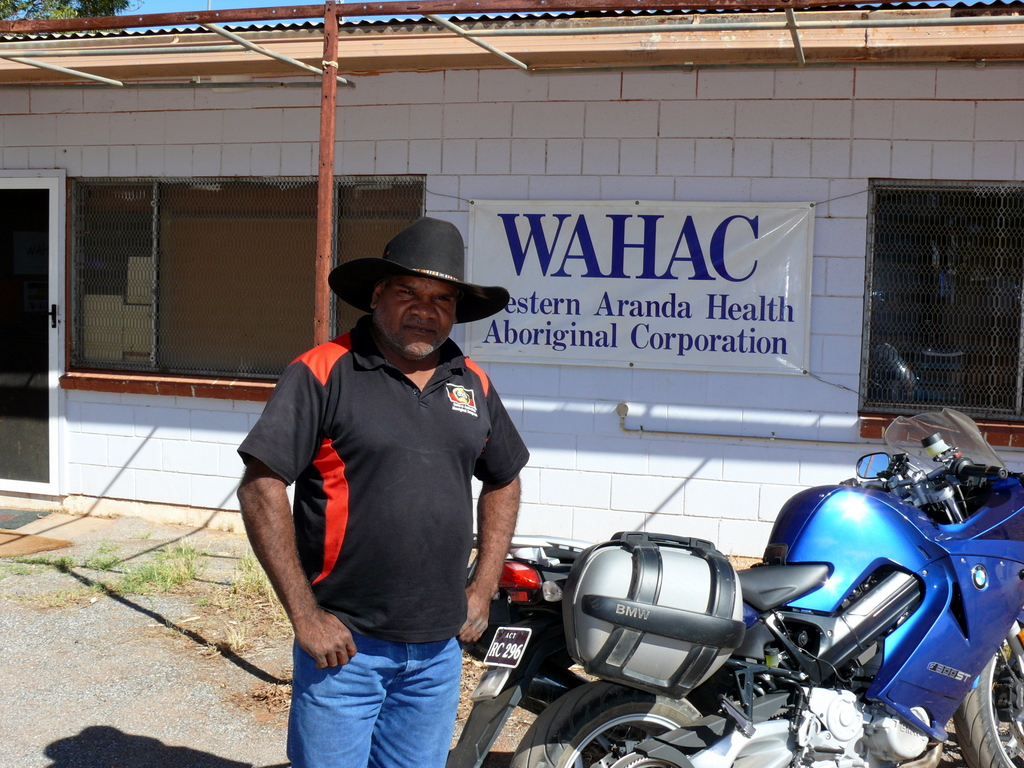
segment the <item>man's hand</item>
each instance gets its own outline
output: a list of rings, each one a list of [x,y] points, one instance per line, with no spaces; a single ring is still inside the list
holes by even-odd
[[[478,502],[478,554],[472,583],[467,587],[467,618],[458,637],[464,642],[472,642],[480,637],[488,625],[490,604],[497,589],[505,558],[514,531],[520,497],[520,482],[518,478],[502,486],[484,483]]]
[[[300,564],[295,541],[295,534],[284,481],[258,459],[251,459],[246,469],[238,494],[246,532],[256,555],[267,574],[291,622],[299,646],[315,660],[318,668],[332,667],[346,664],[358,652],[351,633],[337,617],[319,607]]]
[[[479,639],[489,624],[490,604],[494,594],[482,594],[479,589],[472,585],[466,589],[468,607],[466,620],[460,631],[459,640],[466,643]]]
[[[335,615],[318,607],[313,613],[295,620],[294,627],[297,642],[302,649],[315,660],[318,669],[345,665],[358,652],[350,631]]]

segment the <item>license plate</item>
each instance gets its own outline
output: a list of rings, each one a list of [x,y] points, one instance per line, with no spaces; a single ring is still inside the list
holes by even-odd
[[[533,629],[518,627],[499,627],[496,631],[488,651],[484,659],[484,663],[490,666],[516,668],[522,659]]]

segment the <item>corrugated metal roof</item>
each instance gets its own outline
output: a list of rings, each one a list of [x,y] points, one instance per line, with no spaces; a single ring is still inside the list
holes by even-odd
[[[698,9],[692,10],[636,9],[535,13],[492,13],[453,15],[443,16],[457,23],[496,23],[527,20],[539,21],[548,20],[625,18],[629,17],[662,18],[696,15],[744,16],[753,14],[779,12],[784,9],[768,5],[761,9]],[[955,15],[974,15],[979,13],[1024,12],[1024,0],[959,0],[955,2],[944,2],[940,0],[912,0],[899,3],[854,3],[816,8],[798,9],[799,14],[822,12],[878,10],[883,7],[887,10],[949,9]],[[109,30],[89,30],[73,32],[22,34],[0,34],[0,41],[28,40],[119,38],[173,34],[185,34],[205,31],[197,24]],[[324,24],[318,17],[302,21],[244,22],[221,25],[226,29],[237,32],[320,31]],[[422,16],[376,16],[340,20],[340,30],[378,29],[405,24],[433,24]]]
[[[704,8],[732,7],[729,11],[672,10],[675,0],[636,0],[665,10],[615,10],[628,0],[575,0],[591,10],[533,13],[539,7],[567,8],[568,0],[506,0],[504,13],[441,14],[437,9],[476,8],[476,0],[408,0],[391,8],[416,8],[424,16],[351,18],[342,24],[337,71],[346,78],[394,72],[515,67],[528,72],[778,67],[951,66],[978,67],[1024,63],[1024,0],[943,3],[929,2],[835,4],[835,0],[793,0],[794,9],[749,8],[760,0],[689,0]],[[113,86],[174,87],[245,80],[261,87],[276,85],[302,71],[322,77],[323,21],[303,17],[323,11],[325,6],[304,6],[89,19],[75,23],[6,23],[7,34],[0,36],[0,87],[54,87],[85,80]],[[132,26],[149,21],[186,23],[154,28]],[[341,8],[360,11],[370,6],[349,4]],[[100,31],[100,25],[119,26],[120,30]]]

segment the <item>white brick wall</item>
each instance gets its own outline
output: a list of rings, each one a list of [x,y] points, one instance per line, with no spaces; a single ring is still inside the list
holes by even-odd
[[[818,101],[813,104],[812,136],[816,138],[840,138],[848,141],[851,134],[851,127],[852,103],[848,101]]]
[[[702,102],[695,100],[667,102],[661,104],[659,124],[659,137],[711,137],[732,136],[735,131],[737,104],[732,101],[712,101]]]
[[[550,138],[583,137],[585,105],[581,103],[565,102],[546,102],[540,103],[526,102],[513,105],[513,116],[512,135],[518,138]]]
[[[770,137],[805,138],[810,136],[813,124],[813,101],[776,100],[757,100],[755,101],[740,101],[736,103],[736,136],[741,137],[759,138]]]
[[[891,139],[893,134],[893,123],[894,101],[863,100],[858,99],[853,102],[853,112],[852,139]]]
[[[621,75],[610,73],[604,74],[561,74],[553,76],[549,79],[548,92],[550,101],[611,101],[621,98]]]
[[[69,484],[66,493],[220,509],[238,509],[234,494],[244,466],[235,451],[263,407],[258,403],[81,392],[67,392],[65,399],[65,423]]]
[[[971,179],[974,175],[974,152],[975,144],[971,142],[950,142],[942,142],[940,151],[933,157],[932,170],[937,178],[950,179]]]
[[[892,175],[897,178],[929,178],[932,174],[931,167],[932,143],[927,141],[913,140],[909,141],[894,141],[892,152]]]
[[[878,68],[857,70],[854,93],[855,99],[925,100],[935,98],[936,88],[937,70],[911,68],[907,69]],[[948,95],[944,98],[964,98],[966,92],[962,92],[956,96]]]
[[[838,106],[843,101],[849,100],[853,94],[854,74],[853,70],[837,70],[789,69],[775,73],[774,97],[780,99],[828,99],[833,104]]]
[[[980,100],[994,100],[1019,99],[1024,96],[1024,78],[1019,68],[1014,66],[1001,67],[988,62],[984,69],[941,69],[936,72],[936,87],[935,96],[939,99],[962,99],[969,94],[969,98]]]
[[[1015,67],[971,69],[717,71],[534,75],[502,70],[394,74],[359,78],[359,88],[339,92],[336,172],[346,174],[426,174],[428,211],[468,227],[468,200],[476,198],[814,201],[816,206],[811,346],[811,377],[495,364],[490,372],[533,453],[525,473],[520,530],[596,539],[623,528],[658,529],[713,539],[728,553],[758,554],[780,505],[799,488],[846,478],[860,452],[856,414],[862,316],[868,178],[1024,179],[1024,72]],[[0,161],[6,169],[58,166],[72,176],[314,175],[319,120],[316,89],[159,91],[82,89],[5,92],[0,109]],[[234,491],[243,467],[234,450],[263,407],[254,403],[70,392],[62,393],[65,493],[200,507],[236,509]],[[619,402],[630,403],[628,430],[643,424],[645,432],[624,431],[614,410]]]
[[[974,149],[973,178],[980,180],[999,180],[1005,177],[1007,169],[1013,168],[1015,164],[1015,156],[1016,148],[1014,144],[1009,142],[975,142]]]
[[[716,99],[744,100],[771,99],[774,95],[776,73],[768,71],[741,71],[714,70],[698,73],[697,98]]]
[[[964,139],[964,126],[973,126],[974,120],[975,106],[973,102],[952,102],[907,101],[894,103],[893,136],[898,139],[935,140],[939,141]]]

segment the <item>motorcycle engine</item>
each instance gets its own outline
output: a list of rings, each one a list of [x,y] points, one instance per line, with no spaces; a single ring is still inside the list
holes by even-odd
[[[797,735],[797,741],[802,750],[802,764],[811,768],[876,768],[916,757],[923,753],[928,743],[928,736],[911,728],[902,722],[860,702],[852,691],[815,688],[810,690]]]
[[[924,752],[928,744],[928,736],[904,722],[879,711],[872,718],[866,730],[869,747],[874,754],[884,759],[896,762],[916,758]],[[928,721],[928,715],[923,709],[915,708],[911,711],[924,721]]]

